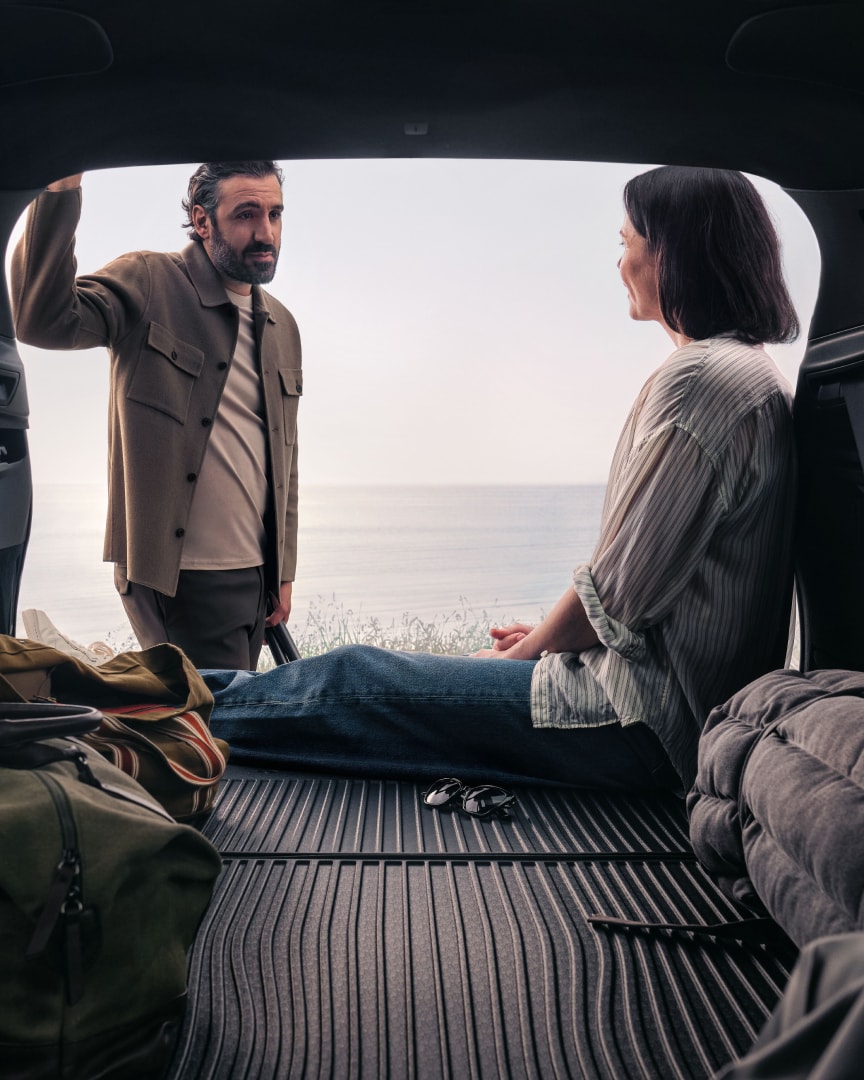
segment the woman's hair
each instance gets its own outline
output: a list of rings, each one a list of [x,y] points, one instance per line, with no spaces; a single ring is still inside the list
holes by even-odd
[[[697,340],[727,333],[746,343],[787,342],[796,339],[800,326],[783,277],[779,241],[767,208],[752,183],[738,171],[670,166],[648,171],[629,180],[624,191],[624,204],[629,220],[656,260],[661,313],[671,329]]]
[[[282,171],[274,161],[261,160],[255,161],[212,162],[201,164],[190,179],[186,198],[182,200],[181,205],[187,216],[183,225],[190,239],[201,242],[201,238],[193,227],[192,212],[195,205],[201,205],[210,220],[214,222],[219,199],[219,185],[221,181],[235,175],[246,175],[258,177],[275,176],[281,186],[283,179]]]

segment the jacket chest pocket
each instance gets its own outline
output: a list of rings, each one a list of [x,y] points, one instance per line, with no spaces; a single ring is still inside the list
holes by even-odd
[[[171,331],[154,321],[149,327],[146,341],[143,345],[127,390],[127,399],[150,407],[171,417],[180,423],[185,423],[193,388],[204,364],[204,352],[177,337]]]
[[[286,444],[291,445],[295,443],[297,431],[297,417],[299,401],[302,394],[302,369],[284,369],[280,368],[279,373],[282,399],[284,435]]]

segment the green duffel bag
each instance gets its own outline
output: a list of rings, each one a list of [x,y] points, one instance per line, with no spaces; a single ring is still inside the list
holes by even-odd
[[[222,865],[217,851],[192,827],[178,824],[140,785],[75,737],[50,738],[52,733],[92,730],[102,719],[96,710],[72,706],[4,705],[0,707],[0,1076],[5,1080],[123,1080],[158,1077],[168,1069],[183,1015],[186,987],[186,956]]]

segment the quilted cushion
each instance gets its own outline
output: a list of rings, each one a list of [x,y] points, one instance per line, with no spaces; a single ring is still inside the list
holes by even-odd
[[[756,909],[763,907],[799,946],[824,935],[864,929],[864,673],[828,669],[807,674],[781,669],[756,680],[710,714],[700,742],[697,780],[687,799],[691,838],[697,856],[730,896]]]

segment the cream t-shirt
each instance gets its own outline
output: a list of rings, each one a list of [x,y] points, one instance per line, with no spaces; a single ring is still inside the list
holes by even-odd
[[[239,569],[263,564],[265,549],[265,514],[268,495],[266,422],[263,395],[257,360],[257,348],[252,298],[226,290],[228,296],[238,309],[240,321],[236,348],[200,472],[194,482],[196,486],[185,538],[181,569]]]

